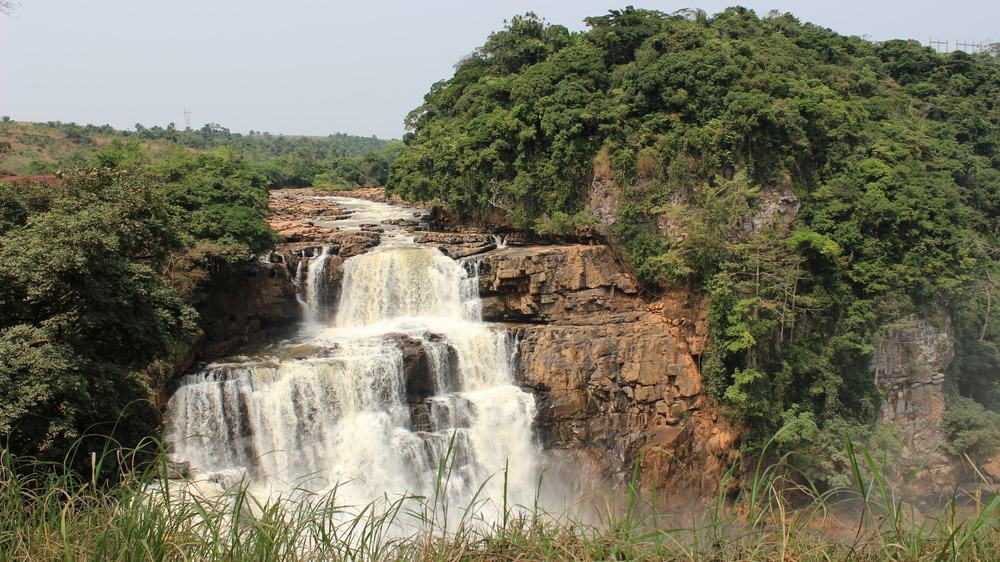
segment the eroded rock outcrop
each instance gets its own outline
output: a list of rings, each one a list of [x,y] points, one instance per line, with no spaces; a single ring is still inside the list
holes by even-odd
[[[414,233],[414,241],[436,247],[444,254],[454,259],[459,259],[488,251],[497,247],[497,242],[490,234],[479,232],[447,232],[426,231]]]
[[[182,367],[189,367],[191,361],[212,359],[261,342],[275,333],[297,322],[300,316],[300,311],[296,301],[296,289],[286,267],[280,264],[254,260],[230,270],[215,275],[206,289],[206,296],[199,304],[200,325],[203,335],[188,361]]]
[[[688,293],[676,293],[653,299],[640,293],[640,287],[607,246],[578,244],[503,249],[487,253],[478,264],[485,319],[510,322],[519,341],[517,371],[519,382],[535,391],[539,399],[539,431],[546,448],[571,451],[592,470],[612,478],[622,478],[636,460],[643,456],[644,481],[661,485],[687,481],[712,487],[735,439],[733,431],[721,430],[711,412],[706,411],[703,382],[697,362],[705,339],[704,307]]]
[[[935,322],[924,318],[909,318],[888,327],[876,342],[870,365],[877,384],[885,396],[880,412],[881,421],[894,424],[899,428],[902,473],[917,472],[917,478],[909,484],[910,490],[926,496],[942,488],[956,485],[959,477],[957,463],[940,449],[945,438],[942,432],[942,424],[946,403],[943,389],[946,371],[955,355],[954,336],[950,318],[946,316]]]

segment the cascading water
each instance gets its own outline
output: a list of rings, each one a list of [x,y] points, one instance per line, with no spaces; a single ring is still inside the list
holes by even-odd
[[[333,325],[313,330],[262,359],[213,364],[201,372],[186,377],[168,404],[169,434],[173,461],[189,463],[194,475],[229,486],[245,478],[271,492],[296,489],[327,490],[337,486],[337,501],[360,506],[378,498],[413,494],[433,497],[443,483],[442,500],[458,508],[475,498],[513,505],[530,505],[534,497],[540,452],[531,431],[536,407],[532,395],[512,384],[512,340],[504,329],[481,321],[475,262],[459,262],[396,233],[387,235],[379,247],[343,262],[343,285]],[[327,256],[326,250],[307,267],[305,286],[306,296],[321,284],[319,266]],[[446,483],[438,482],[439,467],[448,466]]]
[[[330,246],[323,246],[318,253],[309,258],[304,279],[304,285],[301,289],[300,304],[302,306],[306,323],[312,325],[318,323],[322,304],[321,296],[326,268],[330,255]],[[305,258],[299,261],[300,265]]]

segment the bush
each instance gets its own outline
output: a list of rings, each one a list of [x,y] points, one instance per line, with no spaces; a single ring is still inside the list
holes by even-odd
[[[970,399],[959,396],[950,396],[944,416],[942,429],[946,437],[945,450],[954,455],[962,456],[967,455],[977,464],[986,463],[1000,448],[1000,413],[987,410],[980,404]]]

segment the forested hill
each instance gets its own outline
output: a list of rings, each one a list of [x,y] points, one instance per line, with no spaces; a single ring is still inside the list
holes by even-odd
[[[61,169],[103,163],[96,160],[118,154],[125,158],[180,150],[203,152],[220,149],[233,151],[249,162],[267,178],[270,187],[293,187],[317,185],[321,187],[352,187],[384,184],[395,155],[402,149],[399,141],[337,133],[326,136],[275,135],[265,132],[234,133],[217,124],[207,124],[199,129],[180,130],[171,123],[165,127],[136,125],[134,130],[117,130],[107,125],[98,126],[54,121],[43,123],[17,122],[4,117],[0,124],[0,175],[46,175]]]
[[[456,65],[454,76],[435,84],[407,120],[406,148],[393,169],[389,189],[408,198],[438,201],[461,214],[502,213],[517,226],[553,233],[595,229],[606,232],[650,286],[690,288],[708,294],[711,343],[702,368],[716,399],[758,436],[770,435],[780,424],[791,423],[778,441],[788,450],[812,449],[810,459],[830,458],[845,430],[868,432],[881,400],[868,367],[875,339],[887,325],[906,318],[951,316],[959,350],[946,384],[952,393],[949,427],[969,451],[983,452],[998,437],[1000,318],[994,305],[1000,199],[1000,64],[995,53],[938,53],[913,41],[872,42],[801,22],[790,14],[761,16],[736,7],[712,16],[696,10],[671,14],[629,8],[586,20],[588,31],[572,32],[529,15],[517,17]],[[595,208],[590,202],[612,202],[613,212]]]

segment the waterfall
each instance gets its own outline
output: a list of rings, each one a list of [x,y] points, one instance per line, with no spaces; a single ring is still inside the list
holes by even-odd
[[[449,318],[455,320],[480,320],[468,316],[464,303],[473,299],[478,300],[478,287],[471,287],[466,281],[468,274],[460,264],[433,249],[412,245],[401,246],[393,244],[381,246],[369,253],[352,258],[344,264],[343,290],[336,317],[336,325],[342,327],[355,327],[406,318]]]
[[[295,275],[295,284],[299,291],[297,298],[307,324],[314,325],[318,323],[322,305],[321,298],[325,278],[326,267],[330,257],[330,246],[323,246],[318,253],[308,258],[303,255],[299,261]]]
[[[200,372],[186,376],[168,404],[168,441],[173,461],[189,464],[194,475],[229,486],[245,479],[269,491],[337,489],[338,502],[360,506],[377,499],[412,494],[434,497],[440,465],[446,462],[451,469],[443,490],[445,503],[459,510],[474,498],[499,505],[531,505],[534,498],[540,451],[533,435],[534,397],[513,384],[513,343],[507,330],[481,321],[476,261],[456,262],[436,249],[396,237],[386,237],[378,248],[343,262],[343,285],[334,320],[322,329],[306,331],[268,356],[213,364]],[[329,249],[325,249],[306,266],[304,294],[310,307],[320,307],[318,294]],[[296,352],[283,355],[283,348],[294,348]]]

